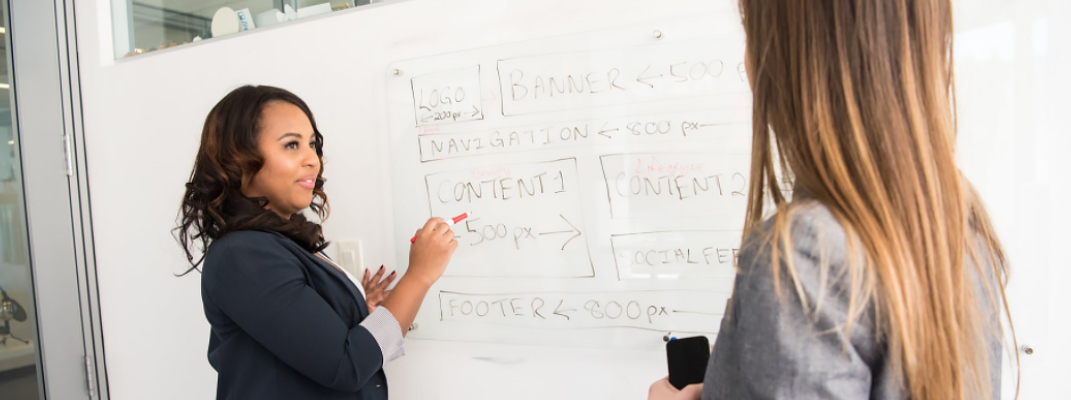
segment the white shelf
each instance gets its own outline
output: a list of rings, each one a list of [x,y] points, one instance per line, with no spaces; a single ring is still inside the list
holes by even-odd
[[[0,345],[0,372],[6,371],[28,366],[34,365],[37,359],[35,349],[33,342],[25,343],[9,339],[6,345]]]

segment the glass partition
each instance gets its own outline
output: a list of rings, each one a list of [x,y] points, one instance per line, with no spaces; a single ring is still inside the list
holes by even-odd
[[[0,9],[0,53],[4,59],[0,61],[0,399],[38,399],[41,385],[37,365],[40,358],[36,322],[36,307],[32,274],[29,258],[28,237],[18,137],[14,129],[12,114],[14,100],[10,67],[10,42],[7,27],[7,8],[5,3]]]
[[[112,0],[116,58],[125,58],[203,40],[220,37],[243,31],[259,29],[278,24],[377,2],[383,0]]]

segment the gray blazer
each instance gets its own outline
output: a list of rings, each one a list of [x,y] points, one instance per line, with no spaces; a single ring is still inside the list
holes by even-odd
[[[837,276],[838,267],[845,265],[846,237],[842,228],[826,207],[816,204],[797,211],[794,217],[791,234],[794,250],[792,255],[803,290],[812,306],[818,298],[821,279],[818,266],[820,237],[825,250],[822,255],[831,265],[826,291],[814,322],[803,313],[800,302],[786,276],[782,275],[783,303],[775,295],[770,255],[771,245],[752,235],[743,245],[732,299],[727,307],[705,377],[702,399],[904,399],[910,397],[897,382],[898,371],[894,371],[885,355],[886,346],[876,338],[873,308],[866,311],[847,337],[843,328],[848,308],[848,274]],[[990,374],[994,389],[994,399],[999,399],[1001,343],[997,337],[990,344]],[[996,318],[996,314],[985,300],[982,306]],[[769,221],[764,228],[770,229]]]

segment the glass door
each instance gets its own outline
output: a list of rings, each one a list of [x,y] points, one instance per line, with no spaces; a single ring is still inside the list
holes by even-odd
[[[5,60],[0,63],[0,297],[0,400],[41,399],[108,399],[100,326],[84,147],[81,132],[81,112],[73,2],[68,0],[0,0],[0,42]]]
[[[7,20],[8,9],[6,5],[0,8],[0,44],[4,60],[0,64],[0,398],[33,400],[40,399],[41,387],[38,363],[40,359],[38,342],[34,288],[28,246],[28,239],[19,145],[13,124],[13,83],[10,72],[10,44]]]

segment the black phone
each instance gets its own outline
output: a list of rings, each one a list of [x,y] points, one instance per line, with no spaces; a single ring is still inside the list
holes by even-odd
[[[668,375],[670,384],[679,390],[690,384],[702,383],[703,381],[711,350],[707,336],[696,336],[671,340],[666,343],[666,348],[668,364]]]

